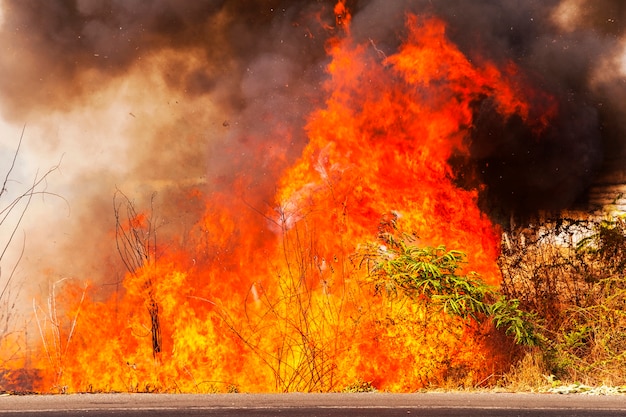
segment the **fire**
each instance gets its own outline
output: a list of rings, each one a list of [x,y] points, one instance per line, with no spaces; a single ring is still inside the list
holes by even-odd
[[[328,44],[330,57],[326,105],[311,114],[306,129],[309,141],[299,160],[283,173],[271,208],[252,206],[241,197],[245,189],[243,182],[229,192],[206,194],[194,189],[192,198],[205,198],[205,213],[180,245],[155,241],[159,251],[151,252],[140,238],[125,249],[145,251],[144,263],[125,274],[122,289],[106,300],[96,300],[89,289],[69,280],[59,284],[74,301],[56,309],[41,308],[56,296],[36,303],[41,339],[46,342],[29,360],[40,380],[33,388],[40,391],[158,391],[181,392],[335,391],[363,381],[380,390],[409,391],[450,381],[475,384],[507,364],[505,354],[499,353],[486,328],[448,316],[415,300],[385,301],[364,284],[367,273],[354,256],[361,245],[375,240],[383,219],[392,217],[400,230],[413,234],[420,245],[445,245],[468,253],[468,268],[479,273],[487,283],[498,285],[498,232],[477,206],[478,191],[458,188],[448,160],[456,153],[467,153],[467,134],[473,120],[472,103],[490,96],[501,115],[516,115],[533,124],[533,110],[512,63],[502,70],[489,61],[475,66],[447,39],[445,23],[435,18],[407,17],[408,36],[397,52],[387,55],[374,42],[354,43],[349,32],[350,15],[342,1],[335,7],[336,23],[345,27],[341,37]],[[139,213],[121,231],[139,236],[150,235],[148,213]]]

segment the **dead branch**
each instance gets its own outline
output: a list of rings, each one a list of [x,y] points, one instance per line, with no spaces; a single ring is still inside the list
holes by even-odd
[[[140,221],[140,215],[137,211],[134,204],[119,188],[115,193],[113,199],[114,214],[116,223],[116,244],[118,252],[128,272],[137,276],[137,271],[143,268],[155,268],[157,260],[157,249],[156,240],[157,232],[154,220],[154,201],[157,193],[152,194],[150,201],[150,212],[145,218],[145,222]],[[154,357],[162,351],[162,338],[160,325],[159,306],[154,294],[154,284],[149,273],[145,283],[147,291],[147,298],[146,307],[150,315],[152,348]]]

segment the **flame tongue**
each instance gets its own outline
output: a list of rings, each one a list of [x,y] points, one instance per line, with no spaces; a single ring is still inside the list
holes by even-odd
[[[408,19],[409,38],[397,54],[388,57],[373,43],[353,46],[347,41],[336,44],[332,49],[333,60],[329,68],[333,78],[327,86],[331,93],[326,108],[313,114],[307,128],[310,140],[301,161],[284,176],[278,199],[292,216],[302,218],[305,212],[327,214],[341,206],[341,214],[330,218],[319,216],[312,222],[318,229],[332,233],[342,229],[345,234],[343,241],[357,243],[374,235],[381,215],[393,211],[400,215],[405,228],[417,234],[424,245],[443,244],[469,252],[471,268],[482,274],[487,281],[497,284],[500,278],[495,263],[497,253],[496,234],[490,222],[476,207],[477,191],[462,190],[455,186],[452,172],[447,162],[454,153],[467,152],[464,140],[472,123],[472,103],[486,96],[492,97],[503,115],[517,114],[524,119],[528,117],[528,106],[502,73],[489,64],[477,69],[445,37],[445,25],[437,19],[422,20],[414,16]],[[331,235],[320,240],[334,241]]]
[[[40,332],[64,343],[47,343],[41,353],[42,384],[66,386],[71,390],[159,390],[194,392],[238,390],[251,391],[332,391],[365,380],[379,389],[402,391],[440,383],[455,369],[471,382],[485,377],[501,360],[473,327],[413,302],[384,304],[362,284],[366,272],[350,261],[358,245],[374,240],[385,216],[397,217],[399,227],[418,236],[420,245],[445,245],[468,253],[469,269],[479,272],[488,283],[498,284],[496,230],[476,206],[477,192],[457,188],[448,161],[454,153],[467,151],[464,141],[472,124],[472,102],[491,96],[499,113],[528,119],[530,110],[513,80],[514,68],[501,72],[493,65],[474,66],[446,38],[442,21],[411,16],[407,19],[408,37],[397,53],[389,56],[372,41],[354,45],[349,35],[328,45],[332,58],[326,107],[313,113],[306,128],[310,140],[298,162],[283,174],[276,197],[277,210],[262,216],[231,195],[215,195],[206,205],[206,214],[188,236],[187,250],[160,252],[158,262],[148,262],[124,279],[125,294],[99,304],[83,298],[67,315],[74,320],[69,337],[59,328]],[[348,25],[350,18],[341,2],[336,11],[342,24]]]

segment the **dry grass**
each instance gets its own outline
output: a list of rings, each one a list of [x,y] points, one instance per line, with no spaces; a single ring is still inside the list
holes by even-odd
[[[616,386],[626,384],[626,303],[626,285],[624,281],[626,244],[626,224],[621,217],[584,220],[562,219],[538,222],[539,226],[512,228],[504,234],[502,254],[500,264],[503,275],[503,290],[509,297],[520,299],[522,308],[535,313],[537,326],[542,329],[544,339],[539,351],[530,351],[501,381],[511,390],[532,391],[559,384],[576,384]]]
[[[516,364],[512,365],[510,371],[503,375],[500,385],[508,391],[523,392],[542,392],[551,387],[552,379],[540,349],[535,348],[527,352]]]

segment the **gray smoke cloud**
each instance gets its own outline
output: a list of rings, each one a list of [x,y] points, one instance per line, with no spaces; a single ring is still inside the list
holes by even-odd
[[[306,141],[303,129],[308,113],[323,100],[320,85],[325,76],[325,44],[335,23],[332,2],[246,1],[68,1],[62,0],[47,2],[5,0],[2,4],[3,25],[0,29],[0,45],[5,57],[0,64],[0,106],[4,120],[27,127],[21,158],[24,176],[64,159],[50,189],[64,198],[60,201],[49,198],[30,208],[30,222],[24,225],[29,242],[22,263],[31,282],[42,282],[36,277],[54,270],[52,280],[70,275],[110,283],[124,273],[115,249],[112,195],[119,189],[129,195],[139,210],[149,208],[152,194],[158,192],[156,203],[161,239],[182,234],[196,224],[204,209],[203,201],[189,197],[190,188],[200,189],[209,199],[214,192],[225,206],[244,199],[248,206],[264,209],[272,200],[278,175],[299,155]],[[15,129],[3,138],[8,153],[16,136]]]

